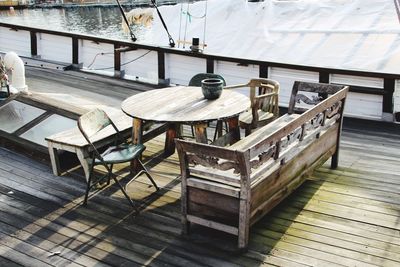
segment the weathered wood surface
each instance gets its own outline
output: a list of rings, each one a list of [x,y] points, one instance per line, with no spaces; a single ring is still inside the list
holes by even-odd
[[[177,153],[167,158],[160,157],[166,140],[161,136],[145,144],[147,148],[143,156],[146,164],[162,189],[152,198],[147,197],[155,191],[145,179],[139,179],[131,184],[128,189],[132,198],[143,207],[139,216],[131,215],[121,193],[112,185],[92,198],[88,208],[80,206],[84,195],[85,183],[80,169],[60,177],[53,176],[49,162],[38,162],[34,159],[0,148],[0,231],[2,238],[11,237],[0,244],[0,266],[53,266],[68,260],[82,266],[138,266],[142,265],[195,266],[398,266],[400,252],[400,200],[398,195],[400,190],[399,139],[400,129],[395,126],[352,121],[344,125],[342,137],[339,167],[335,170],[330,169],[327,164],[320,168],[286,200],[275,208],[251,228],[248,251],[241,254],[232,253],[236,246],[232,236],[195,228],[190,238],[181,237],[180,174]],[[61,82],[61,88],[68,84],[89,86],[93,93],[102,88],[92,82],[85,84],[84,74],[61,74],[62,78],[49,71],[48,79]],[[123,93],[119,85],[100,92],[108,97]],[[129,172],[129,166],[120,170],[122,176]],[[64,75],[74,77],[70,81]],[[28,83],[32,81],[32,76],[28,76]],[[123,89],[130,94],[128,86]]]
[[[274,80],[263,78],[252,78],[247,84],[243,84],[228,86],[224,87],[227,89],[232,89],[244,87],[249,87],[250,104],[250,108],[239,116],[240,127],[245,129],[245,136],[249,135],[252,131],[252,129],[265,125],[277,118],[279,115],[279,94],[280,86],[278,82]]]
[[[128,206],[122,199],[122,194],[112,186],[91,199],[91,204],[87,209],[79,205],[83,198],[85,185],[83,181],[67,175],[61,179],[52,175],[50,166],[0,148],[0,229],[2,240],[0,251],[1,262],[18,266],[44,266],[69,261],[86,266],[144,265],[205,266],[260,266],[264,265],[281,266],[399,266],[400,236],[399,212],[400,168],[398,161],[400,145],[397,134],[382,132],[382,127],[376,130],[350,129],[345,127],[342,140],[340,165],[338,169],[332,170],[326,165],[318,169],[313,176],[286,200],[251,228],[248,252],[241,254],[231,254],[235,246],[231,237],[218,235],[218,243],[214,238],[215,232],[197,229],[192,232],[194,236],[188,239],[180,236],[180,180],[176,177],[180,171],[176,154],[159,162],[155,156],[163,149],[163,138],[161,137],[146,143],[147,149],[144,156],[147,165],[155,176],[162,189],[153,199],[146,199],[153,191],[145,179],[140,179],[132,184],[131,196],[144,208],[138,216],[129,215]],[[129,172],[127,167],[121,172]],[[54,252],[62,252],[51,257]]]
[[[200,87],[193,87],[177,86],[168,88],[149,91],[134,95],[128,98],[122,102],[121,107],[122,111],[129,116],[133,117],[133,136],[138,136],[132,140],[136,144],[140,142],[142,132],[140,127],[141,121],[145,121],[164,122],[170,124],[166,134],[166,138],[164,154],[167,156],[173,154],[175,150],[174,138],[181,136],[180,129],[180,124],[188,123],[194,125],[196,142],[207,143],[207,132],[208,122],[220,120],[226,120],[229,125],[229,132],[232,132],[232,143],[240,139],[240,133],[238,127],[238,118],[240,113],[246,110],[249,105],[249,101],[247,97],[241,94],[227,90],[223,91],[221,97],[215,100],[208,100],[204,98]]]
[[[337,92],[300,115],[292,114],[285,115],[274,123],[260,128],[255,132],[228,148],[221,148],[204,144],[195,144],[189,141],[177,140],[178,153],[185,166],[181,166],[182,176],[187,188],[183,188],[182,205],[191,205],[192,198],[189,193],[192,187],[203,190],[203,199],[209,199],[209,209],[213,210],[213,195],[217,193],[237,197],[231,199],[232,205],[239,205],[238,211],[236,215],[238,219],[237,224],[230,224],[233,216],[229,213],[225,219],[223,215],[229,211],[220,208],[211,212],[216,216],[210,216],[210,211],[205,209],[195,214],[191,208],[182,214],[184,223],[185,232],[187,232],[186,220],[193,223],[199,223],[204,226],[212,227],[216,225],[218,230],[232,233],[231,227],[237,227],[238,241],[238,247],[242,249],[247,247],[249,227],[296,189],[315,168],[322,164],[330,157],[337,154],[342,120],[342,112],[348,88],[338,85]],[[201,172],[194,171],[199,166],[209,169]],[[332,161],[332,166],[336,167],[337,155]],[[214,174],[225,170],[226,176],[222,173]],[[236,182],[232,175],[237,174]],[[296,98],[297,94],[293,94],[292,98]],[[193,178],[196,182],[190,182]],[[224,229],[222,225],[228,226]]]
[[[250,102],[248,98],[240,93],[224,90],[219,98],[215,100],[208,100],[204,98],[200,87],[193,87],[178,86],[167,88],[154,90],[134,95],[123,101],[121,106],[123,111],[129,116],[147,121],[167,122],[198,123],[211,121],[233,117],[244,111],[250,106]]]

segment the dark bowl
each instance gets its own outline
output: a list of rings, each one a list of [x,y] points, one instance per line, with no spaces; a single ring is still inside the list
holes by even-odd
[[[216,99],[220,97],[223,89],[223,80],[215,78],[208,78],[210,79],[205,79],[201,81],[202,86],[202,92],[205,98],[211,100]]]

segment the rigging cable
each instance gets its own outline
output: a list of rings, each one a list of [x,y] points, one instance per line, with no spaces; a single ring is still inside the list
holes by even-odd
[[[179,42],[181,39],[181,34],[182,20],[183,6],[183,2],[181,3],[180,16],[179,30],[178,43],[178,49],[180,46],[180,42]]]
[[[203,36],[203,50],[205,49],[206,39],[206,30],[207,14],[208,0],[206,0],[205,5],[204,23]]]
[[[137,39],[132,30],[129,24],[124,11],[119,1],[120,0],[116,0],[117,3],[119,7],[120,11],[127,26],[130,32],[131,38],[133,42],[136,42]]]
[[[185,50],[186,39],[187,33],[187,29],[188,21],[190,20],[189,11],[190,6],[189,5],[189,1],[188,1],[186,13],[186,20],[184,34],[184,38],[183,47]]]
[[[185,48],[187,34],[188,26],[188,22],[190,23],[192,22],[192,18],[197,19],[204,19],[203,36],[203,43],[202,45],[204,50],[205,46],[206,32],[207,13],[208,9],[208,0],[206,0],[205,3],[205,8],[204,15],[200,16],[195,16],[191,14],[189,10],[190,8],[190,2],[188,1],[186,12],[184,12],[182,6],[184,4],[181,4],[181,13],[180,17],[179,34],[179,39],[180,41],[182,22],[182,14],[186,15],[186,20],[184,32],[183,48]],[[179,43],[178,41],[178,45],[179,47]]]
[[[169,32],[166,24],[156,4],[155,0],[151,0],[152,5],[153,5],[155,9],[156,7],[157,12],[162,23],[168,35],[169,40],[169,44],[172,49],[175,45],[175,43],[172,37]]]

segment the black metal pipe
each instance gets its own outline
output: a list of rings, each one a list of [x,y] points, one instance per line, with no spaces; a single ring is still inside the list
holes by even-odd
[[[131,38],[133,42],[136,42],[137,39],[132,30],[129,24],[124,11],[119,1],[120,0],[116,0],[117,3],[120,11],[127,26],[130,32]]]

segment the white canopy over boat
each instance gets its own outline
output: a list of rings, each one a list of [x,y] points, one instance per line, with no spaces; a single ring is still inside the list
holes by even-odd
[[[393,0],[267,0],[263,2],[249,2],[242,0],[210,0],[193,3],[189,5],[185,3],[172,6],[161,6],[160,10],[165,20],[171,34],[176,39],[183,40],[186,32],[186,41],[191,41],[192,37],[200,37],[200,43],[203,43],[204,26],[206,28],[205,35],[205,53],[221,55],[231,57],[245,58],[294,64],[389,73],[400,73],[400,45],[399,0]],[[146,35],[146,39],[157,45],[168,44],[168,38],[158,16],[154,14],[155,19],[152,26]],[[187,50],[191,45],[186,45]]]

